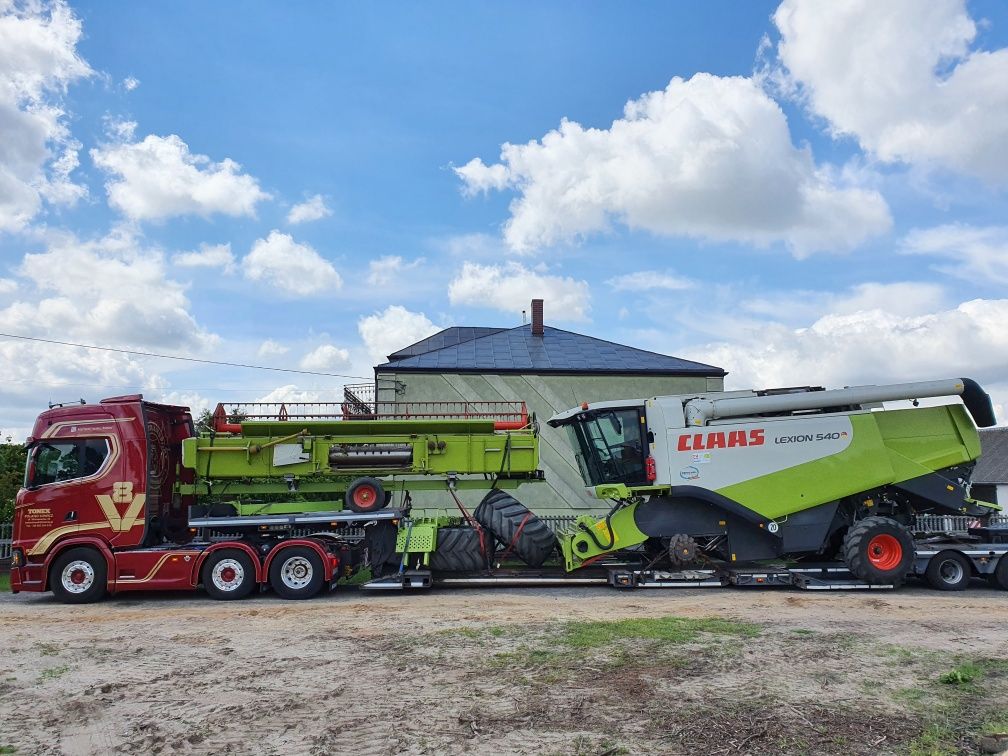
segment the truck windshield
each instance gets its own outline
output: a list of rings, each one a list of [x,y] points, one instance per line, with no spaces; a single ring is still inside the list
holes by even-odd
[[[622,483],[628,485],[646,485],[644,430],[640,411],[635,408],[609,410],[587,414],[573,420],[567,427],[572,447],[575,451],[582,477],[586,485],[593,486],[608,483]]]
[[[57,441],[37,444],[30,451],[26,468],[25,483],[26,488],[91,476],[100,470],[109,453],[108,442],[104,439],[77,439],[65,441]]]

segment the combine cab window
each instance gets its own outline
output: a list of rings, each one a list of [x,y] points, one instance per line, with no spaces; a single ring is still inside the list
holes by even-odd
[[[603,411],[580,417],[567,426],[573,448],[580,450],[577,457],[582,476],[587,486],[593,486],[606,483],[622,483],[628,485],[646,485],[644,430],[640,411],[634,408]]]
[[[76,439],[72,441],[59,441],[40,443],[33,448],[29,457],[25,483],[25,487],[33,487],[91,476],[99,472],[109,453],[108,442],[104,439]]]

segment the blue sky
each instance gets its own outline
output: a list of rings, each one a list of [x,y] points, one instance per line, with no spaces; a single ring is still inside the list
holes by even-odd
[[[24,4],[0,2],[0,110],[0,267],[0,331],[23,336],[365,377],[380,356],[448,325],[515,325],[531,297],[544,297],[547,323],[620,342],[721,365],[731,385],[840,384],[969,375],[989,384],[999,404],[1008,401],[1008,228],[1005,224],[1008,127],[1008,7],[999,2],[869,3],[671,3],[205,4]],[[220,368],[0,338],[8,379],[0,384],[0,430],[21,436],[44,402],[131,392],[200,407],[222,400],[335,398],[344,379]]]

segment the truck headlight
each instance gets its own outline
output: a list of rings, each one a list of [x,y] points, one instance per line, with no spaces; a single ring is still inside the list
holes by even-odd
[[[12,550],[11,561],[11,568],[20,568],[24,563],[24,555],[22,549],[16,548]]]

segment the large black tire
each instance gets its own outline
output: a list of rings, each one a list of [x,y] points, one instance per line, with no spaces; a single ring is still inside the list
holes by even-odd
[[[58,556],[52,564],[49,574],[50,589],[58,600],[65,603],[91,603],[101,599],[107,594],[107,564],[103,555],[95,549],[84,547],[70,549]]]
[[[855,523],[848,531],[844,539],[842,552],[845,563],[855,577],[870,584],[882,584],[898,586],[904,582],[912,566],[915,553],[913,538],[907,529],[890,517],[867,517]]]
[[[301,600],[311,598],[318,594],[325,582],[324,565],[322,559],[314,549],[306,546],[291,546],[281,550],[274,556],[269,568],[269,582],[275,593],[284,599]]]
[[[209,596],[217,600],[240,600],[250,595],[257,586],[255,566],[247,553],[238,549],[223,549],[213,553],[208,557],[201,570],[201,578],[204,589]]]
[[[556,537],[544,522],[533,514],[523,505],[507,493],[500,490],[493,490],[488,493],[474,512],[474,518],[485,528],[495,535],[502,544],[505,551],[510,547],[510,551],[531,567],[540,567],[553,553],[557,545]]]
[[[492,558],[495,545],[493,537],[484,530],[484,540],[486,547],[481,548],[480,531],[475,528],[467,526],[438,528],[436,550],[430,554],[429,566],[432,570],[450,572],[469,572],[485,570]],[[490,550],[490,554],[484,553],[487,546]]]
[[[968,587],[972,574],[972,566],[970,560],[961,554],[950,550],[939,552],[930,560],[925,575],[930,585],[937,590],[950,591],[962,591]]]
[[[1008,590],[1008,554],[1001,556],[993,572],[988,575],[988,581],[992,587]]]

